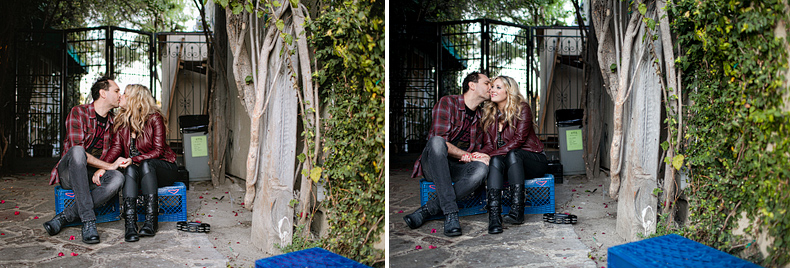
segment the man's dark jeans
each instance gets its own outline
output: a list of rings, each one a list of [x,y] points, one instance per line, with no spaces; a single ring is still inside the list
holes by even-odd
[[[78,216],[83,222],[97,219],[93,209],[99,207],[114,197],[123,185],[124,177],[122,173],[116,170],[107,170],[100,180],[101,186],[94,184],[91,180],[94,174],[97,169],[87,165],[87,160],[85,148],[81,146],[73,146],[62,158],[58,167],[58,172],[62,188],[73,190],[76,205],[65,209],[63,212],[67,219],[71,219],[76,220]]]
[[[425,178],[435,184],[438,198],[429,201],[425,204],[431,214],[438,214],[440,209],[445,214],[447,214],[459,211],[456,200],[472,194],[477,187],[479,187],[488,174],[488,166],[481,162],[477,161],[466,163],[461,162],[456,159],[448,158],[448,149],[445,139],[438,137],[433,137],[428,142],[421,156],[421,165]]]

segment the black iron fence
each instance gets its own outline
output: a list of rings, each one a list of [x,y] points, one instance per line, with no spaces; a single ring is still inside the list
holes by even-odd
[[[206,66],[205,38],[190,41],[194,45],[186,45],[172,56],[182,55],[186,60],[182,61],[176,70],[183,69],[199,73],[200,77],[180,80],[188,82],[180,97],[172,98],[168,92],[179,87],[165,86],[161,77],[169,75],[158,71],[162,62],[168,58],[172,50],[167,35],[202,35],[202,33],[152,33],[109,26],[90,28],[42,31],[18,31],[15,36],[14,52],[15,88],[15,121],[12,142],[14,146],[14,157],[34,156],[47,157],[59,156],[65,131],[64,121],[71,107],[92,101],[89,91],[91,84],[101,76],[111,75],[121,87],[128,84],[141,84],[150,88],[157,99],[165,99],[161,92],[165,91],[172,106],[187,107],[182,109],[174,108],[176,114],[205,113],[205,96],[208,91],[207,87]],[[198,100],[189,99],[188,94],[204,96]],[[203,46],[203,52],[195,52],[195,46]],[[176,71],[175,76],[186,75]],[[197,58],[202,60],[191,61]]]
[[[394,154],[403,153],[420,153],[426,141],[431,122],[431,110],[440,97],[447,95],[461,94],[461,82],[464,76],[475,71],[483,71],[492,76],[505,75],[513,77],[519,84],[523,95],[528,99],[536,116],[536,125],[541,127],[538,132],[547,140],[553,139],[557,132],[554,126],[553,111],[558,109],[581,108],[582,71],[580,56],[584,41],[578,33],[579,27],[531,27],[493,20],[481,19],[476,20],[408,25],[402,25],[392,31],[390,50],[390,73],[391,77],[389,121],[390,152]]]

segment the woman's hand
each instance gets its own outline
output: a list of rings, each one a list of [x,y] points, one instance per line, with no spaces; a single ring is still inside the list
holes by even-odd
[[[472,154],[467,153],[463,155],[462,155],[459,161],[461,162],[468,163],[472,161]]]
[[[490,157],[490,156],[484,153],[477,152],[473,152],[475,153],[472,153],[472,158],[477,158]]]
[[[98,186],[101,186],[101,178],[104,174],[106,170],[104,169],[99,169],[94,173],[92,178],[92,182]]]

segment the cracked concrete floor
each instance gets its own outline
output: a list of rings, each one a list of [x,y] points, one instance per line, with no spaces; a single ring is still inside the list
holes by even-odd
[[[583,175],[565,176],[564,183],[555,185],[555,207],[557,214],[567,212],[578,216],[578,223],[570,225],[543,222],[541,214],[526,215],[526,223],[519,226],[505,224],[503,234],[491,235],[487,233],[488,218],[487,214],[460,217],[464,235],[457,237],[447,237],[443,235],[443,220],[433,220],[414,230],[407,227],[401,218],[417,209],[420,203],[419,180],[410,178],[411,166],[405,163],[390,169],[389,192],[389,264],[393,267],[606,267],[606,249],[626,242],[615,234],[616,215],[616,202],[604,195],[604,186],[609,187],[605,175],[590,180]],[[435,228],[437,233],[430,233]]]

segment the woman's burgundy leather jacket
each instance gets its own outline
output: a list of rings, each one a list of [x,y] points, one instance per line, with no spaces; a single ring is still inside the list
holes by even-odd
[[[131,158],[133,162],[139,164],[141,161],[149,159],[158,159],[169,162],[175,163],[176,159],[176,155],[166,143],[166,131],[162,116],[158,113],[150,114],[145,123],[143,133],[139,133],[135,140],[140,155]],[[130,153],[131,136],[129,127],[123,127],[113,134],[113,139],[111,148],[101,159],[106,162],[113,162],[117,157],[121,156],[128,157]]]
[[[491,156],[505,155],[511,150],[519,148],[523,150],[538,153],[543,151],[543,145],[534,132],[532,112],[527,102],[522,102],[521,120],[517,120],[515,128],[505,125],[502,132],[502,139],[506,144],[501,147],[497,147],[496,138],[497,140],[497,124],[495,123],[488,127],[484,133],[483,147],[480,152],[485,153]]]

